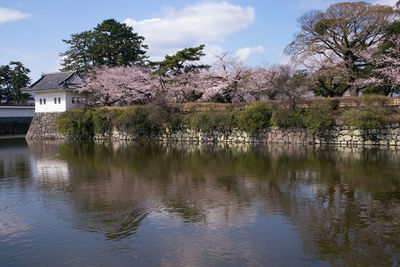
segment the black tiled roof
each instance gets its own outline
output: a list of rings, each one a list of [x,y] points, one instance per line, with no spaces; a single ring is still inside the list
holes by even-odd
[[[81,78],[76,71],[71,71],[69,72],[63,72],[51,73],[43,74],[40,79],[35,82],[31,85],[23,89],[24,92],[41,91],[45,90],[64,89],[69,89],[67,88],[73,89],[81,86],[82,82]]]

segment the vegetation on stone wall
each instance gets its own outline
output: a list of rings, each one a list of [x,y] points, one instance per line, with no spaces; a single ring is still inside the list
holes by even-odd
[[[63,113],[57,117],[57,129],[61,134],[77,139],[89,139],[97,135],[110,136],[113,129],[140,137],[153,137],[163,132],[167,129],[172,132],[186,128],[206,132],[210,131],[229,132],[235,129],[253,134],[270,126],[274,126],[283,128],[294,127],[306,128],[312,134],[321,135],[333,128],[337,121],[362,130],[375,129],[380,129],[393,122],[392,115],[396,112],[385,104],[385,99],[379,96],[364,96],[357,102],[357,106],[346,110],[339,110],[337,101],[322,99],[312,101],[307,108],[290,109],[284,106],[276,107],[264,102],[255,102],[249,105],[240,107],[227,106],[219,109],[213,107],[208,110],[189,110],[183,111],[177,106],[148,105],[119,108],[78,109]]]
[[[134,106],[125,110],[116,120],[116,125],[118,130],[122,131],[139,136],[151,136],[159,133],[163,127],[162,123],[157,119],[156,112],[152,110],[147,107],[141,106]]]
[[[318,99],[309,103],[309,107],[307,109],[303,108],[299,108],[294,110],[280,107],[274,110],[272,117],[272,125],[278,127],[284,128],[293,127],[302,127],[307,128],[308,131],[313,134],[320,134],[334,126],[336,122],[335,119],[335,114],[338,107],[337,101],[330,100],[324,99]]]
[[[272,125],[276,127],[286,128],[291,127],[303,127],[305,126],[304,121],[304,110],[295,110],[284,108],[278,108],[274,110],[271,120]]]
[[[264,102],[255,102],[242,109],[236,109],[230,108],[223,110],[212,110],[196,112],[191,112],[184,116],[183,120],[183,124],[194,130],[209,131],[214,130],[225,131],[231,131],[236,128],[246,132],[253,133],[259,130],[270,126],[272,113],[272,105]]]
[[[335,106],[335,102],[330,101],[325,99],[320,99],[313,101],[310,107],[306,112],[304,118],[304,123],[310,133],[315,134],[320,134],[327,130],[331,129],[335,125],[334,112]]]
[[[224,131],[231,131],[236,125],[236,113],[232,108],[227,110],[215,110],[209,111],[191,112],[185,115],[183,119],[183,124],[189,126],[189,128],[194,130],[209,131],[215,130]]]
[[[94,134],[94,130],[92,112],[89,110],[75,109],[70,111],[62,113],[57,117],[56,122],[57,128],[60,133],[71,138],[76,139],[89,139],[93,138]]]
[[[394,112],[391,107],[387,106],[388,98],[384,96],[372,95],[361,96],[358,102],[358,107],[347,110],[344,114],[344,119],[346,124],[353,127],[364,130],[381,129],[393,121],[390,115]]]
[[[121,112],[120,110],[116,109],[98,108],[100,109],[94,109],[92,112],[92,116],[94,131],[94,133],[103,135],[110,134],[113,128],[115,119]]]
[[[61,114],[56,118],[56,125],[59,132],[74,139],[91,139],[96,135],[110,135],[114,129],[138,136],[153,136],[158,134],[167,128],[171,130],[176,130],[182,125],[181,114],[176,109],[171,107],[149,106],[131,106],[133,107],[117,108],[79,109],[75,109]]]
[[[272,114],[272,105],[264,102],[255,102],[250,105],[246,107],[243,111],[238,112],[237,117],[237,127],[241,130],[251,133],[254,133],[259,130],[270,126]]]
[[[370,107],[362,110],[361,111],[354,109],[349,110],[345,112],[344,116],[346,120],[346,124],[362,130],[381,129],[385,127],[388,122],[387,114],[386,114],[385,110],[381,109],[375,109],[374,107]]]

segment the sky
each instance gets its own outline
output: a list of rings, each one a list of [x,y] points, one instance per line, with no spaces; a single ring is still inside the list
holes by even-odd
[[[204,61],[210,64],[215,60],[215,55],[224,51],[244,62],[245,65],[252,66],[287,63],[288,59],[282,51],[292,41],[295,33],[299,31],[298,18],[306,12],[314,9],[325,10],[329,5],[341,1],[331,0],[228,0],[224,1],[182,0],[149,0],[145,1],[127,0],[20,0],[0,0],[0,65],[7,64],[11,61],[20,61],[31,70],[30,77],[34,80],[39,78],[42,73],[59,71],[61,58],[59,54],[67,49],[67,45],[61,40],[69,39],[69,35],[92,29],[104,20],[112,18],[133,27],[134,31],[145,37],[145,42],[149,47],[147,53],[151,60],[159,60],[184,48],[206,44]],[[397,0],[370,0],[371,3],[393,5]]]

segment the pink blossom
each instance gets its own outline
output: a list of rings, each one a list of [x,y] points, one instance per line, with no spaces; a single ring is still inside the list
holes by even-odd
[[[152,77],[150,72],[141,67],[131,66],[133,67],[108,67],[94,68],[84,79],[84,87],[77,89],[78,92],[89,94],[90,104],[97,105],[128,105],[136,103],[145,103],[150,102],[160,89],[158,81]]]
[[[390,39],[390,41],[394,44],[394,47],[387,49],[384,54],[374,60],[377,67],[374,71],[378,77],[371,77],[367,79],[362,79],[358,80],[355,84],[360,86],[364,86],[369,84],[378,85],[385,85],[390,87],[394,91],[400,87],[400,36],[397,36]]]

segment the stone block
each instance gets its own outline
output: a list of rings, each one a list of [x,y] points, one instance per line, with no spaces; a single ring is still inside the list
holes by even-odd
[[[386,140],[380,140],[379,143],[379,145],[386,146],[390,145],[388,144],[390,143]]]
[[[362,136],[362,134],[363,134],[361,130],[357,129],[356,129],[351,132],[353,132],[353,136]]]
[[[343,141],[348,142],[352,141],[353,137],[351,135],[347,135],[343,137]]]

